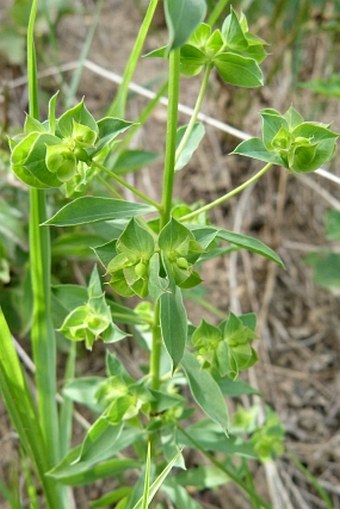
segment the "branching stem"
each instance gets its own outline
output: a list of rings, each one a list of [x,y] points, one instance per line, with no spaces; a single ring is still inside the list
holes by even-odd
[[[208,85],[209,79],[212,69],[212,65],[208,64],[205,69],[203,78],[198,97],[197,98],[193,113],[182,138],[176,151],[175,158],[175,162],[177,162],[190,137],[198,116],[201,110],[202,105],[205,97]]]
[[[104,172],[121,185],[129,190],[134,194],[140,198],[145,202],[151,205],[160,211],[160,204],[155,201],[140,191],[138,189],[118,175],[111,170],[110,170],[103,165],[96,161],[93,161],[93,165],[100,170]]]
[[[228,193],[207,204],[192,212],[182,217],[182,221],[187,221],[195,217],[200,214],[208,211],[225,202],[245,189],[260,178],[272,167],[272,163],[268,163],[258,172],[255,175],[245,182]]]

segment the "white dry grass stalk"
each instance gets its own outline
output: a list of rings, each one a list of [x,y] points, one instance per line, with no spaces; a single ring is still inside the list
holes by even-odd
[[[200,113],[197,118],[205,123],[214,127],[219,130],[229,134],[240,140],[245,140],[251,138],[251,135],[204,113]],[[106,69],[90,60],[84,59],[83,66],[87,69],[97,75],[119,85],[122,81],[122,76],[112,71]],[[72,61],[57,67],[55,66],[46,69],[38,74],[39,79],[61,73],[79,69],[79,61]],[[151,99],[156,98],[156,93],[134,82],[130,82],[129,89],[141,96]],[[324,178],[340,185],[340,177],[329,172],[323,168],[319,168],[314,172]],[[6,86],[11,89],[21,86],[27,83],[27,78],[24,76],[14,80],[5,82]],[[194,109],[180,103],[178,108],[180,112],[191,117]],[[167,107],[168,101],[167,97],[162,96],[159,103]]]

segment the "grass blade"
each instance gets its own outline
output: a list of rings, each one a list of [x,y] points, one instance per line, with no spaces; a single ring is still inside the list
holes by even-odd
[[[4,400],[10,418],[18,434],[23,447],[26,453],[31,459],[42,484],[51,509],[59,509],[58,500],[51,483],[44,475],[48,468],[46,458],[47,456],[44,441],[31,395],[13,343],[11,335],[1,308],[0,309],[0,391]]]
[[[171,470],[177,463],[181,457],[181,451],[179,451],[166,466],[151,485],[149,487],[147,491],[147,504],[145,507],[145,492],[143,495],[133,508],[134,509],[144,509],[149,506],[154,497],[158,491],[169,474]]]

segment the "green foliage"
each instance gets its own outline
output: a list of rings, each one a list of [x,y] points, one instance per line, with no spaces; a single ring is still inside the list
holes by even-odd
[[[206,11],[206,4],[205,0],[165,0],[164,4],[165,12],[169,35],[169,46],[171,50],[182,46],[200,22],[204,19]]]
[[[340,282],[340,254],[331,248],[326,248],[321,250],[309,253],[304,259],[307,264],[313,268],[313,278],[315,283],[337,294],[339,290]],[[340,238],[340,212],[336,210],[331,210],[326,213],[326,236],[329,241],[338,241]]]
[[[328,79],[318,79],[303,83],[300,84],[300,86],[318,94],[321,94],[327,97],[340,99],[340,76],[334,74]]]
[[[97,121],[85,105],[84,99],[56,118],[57,93],[49,100],[47,120],[39,121],[38,88],[33,31],[37,2],[33,2],[28,33],[29,110],[22,133],[10,140],[12,171],[30,190],[30,272],[32,284],[24,293],[33,301],[32,334],[38,405],[36,409],[28,388],[7,325],[2,314],[0,360],[1,391],[10,416],[42,487],[47,508],[68,509],[63,486],[83,486],[114,476],[118,487],[90,504],[92,508],[112,504],[121,509],[146,509],[160,489],[176,507],[200,509],[199,503],[189,493],[188,486],[207,490],[232,479],[247,495],[254,507],[269,507],[250,484],[246,459],[270,460],[283,452],[283,430],[275,413],[268,411],[264,422],[260,421],[258,409],[238,407],[230,417],[226,399],[259,393],[240,378],[240,374],[255,364],[256,315],[249,313],[238,316],[229,311],[218,324],[203,320],[197,325],[188,320],[185,297],[190,289],[201,286],[205,260],[243,248],[284,268],[283,260],[269,247],[256,238],[211,225],[207,212],[256,182],[274,163],[297,173],[314,170],[333,156],[337,135],[327,125],[305,121],[293,107],[283,115],[269,108],[262,112],[263,136],[242,142],[233,152],[264,161],[266,165],[253,177],[231,191],[202,206],[175,203],[173,194],[175,174],[189,163],[205,134],[203,125],[197,121],[213,68],[226,83],[247,88],[258,87],[264,82],[260,65],[266,56],[264,41],[250,32],[244,13],[237,15],[232,8],[219,30],[204,22],[207,4],[204,0],[169,1],[164,3],[169,36],[169,45],[151,54],[169,58],[169,101],[162,195],[158,203],[124,179],[124,175],[154,161],[158,154],[127,148],[129,138],[118,151],[118,136],[139,125],[109,115]],[[132,347],[141,349],[138,366],[123,362],[113,348],[106,352],[106,376],[76,376],[76,343],[84,342],[86,350],[92,350],[99,339],[105,344],[119,342],[129,335]],[[23,245],[21,219],[13,208],[0,200],[0,280],[8,284],[10,254]],[[203,73],[202,83],[189,124],[177,127],[180,72],[189,77]],[[151,1],[112,109],[123,111],[128,89],[157,2]],[[55,329],[61,346],[68,358],[62,390],[64,400],[60,413],[56,406],[55,351]],[[70,448],[73,403],[85,406],[91,418],[79,445]],[[105,287],[95,265],[89,277],[87,287],[76,285],[67,260],[84,262],[85,281],[95,254],[105,270]],[[212,463],[188,472],[171,472],[174,466],[185,468],[185,448],[194,448]],[[123,200],[111,181],[130,190],[141,202]],[[140,471],[138,483],[132,489],[126,474],[132,469]],[[338,218],[332,213],[329,234],[338,239]],[[51,249],[56,266],[54,287],[50,285]],[[123,299],[133,298],[133,310]],[[46,210],[46,191],[49,195],[49,215]],[[115,196],[106,196],[100,185]],[[224,3],[219,2],[213,18]]]

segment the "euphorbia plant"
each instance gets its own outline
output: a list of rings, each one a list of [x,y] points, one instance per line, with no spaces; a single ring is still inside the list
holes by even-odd
[[[193,324],[188,321],[183,292],[201,284],[205,260],[225,252],[223,241],[233,249],[246,249],[283,266],[283,262],[275,252],[259,240],[212,225],[206,213],[240,192],[275,165],[283,166],[293,172],[312,171],[332,157],[338,135],[322,124],[307,122],[291,107],[284,116],[272,109],[263,110],[263,137],[242,142],[233,152],[264,161],[266,165],[248,181],[206,205],[175,205],[173,193],[175,173],[186,165],[204,134],[204,127],[196,121],[214,68],[223,80],[232,85],[251,88],[261,86],[264,79],[259,65],[265,57],[264,42],[250,32],[244,14],[238,16],[232,8],[219,31],[204,23],[206,5],[204,0],[163,0],[170,39],[167,46],[148,55],[159,56],[169,61],[168,107],[162,194],[158,202],[130,184],[109,165],[110,157],[119,153],[118,137],[137,125],[110,115],[96,122],[83,101],[56,117],[56,94],[50,101],[47,121],[41,121],[39,116],[33,30],[37,2],[33,1],[28,37],[29,111],[22,134],[11,140],[12,171],[30,188],[31,213],[30,234],[34,310],[31,336],[36,367],[37,409],[33,403],[16,358],[8,329],[1,315],[3,342],[0,363],[2,390],[10,415],[42,484],[47,507],[68,509],[70,493],[62,487],[85,484],[109,477],[119,480],[116,489],[92,504],[94,508],[117,502],[120,508],[147,507],[159,488],[178,506],[194,503],[185,487],[190,477],[169,474],[172,467],[185,465],[185,447],[195,448],[228,478],[233,480],[244,490],[255,507],[271,507],[254,490],[246,463],[240,468],[232,460],[238,456],[262,459],[274,457],[282,448],[282,430],[275,416],[269,415],[268,423],[259,427],[254,420],[256,410],[236,412],[235,418],[229,418],[225,395],[237,396],[253,390],[239,379],[239,374],[258,360],[252,343],[256,338],[256,317],[253,313],[237,316],[230,311],[219,324],[204,322]],[[139,379],[131,375],[112,348],[106,352],[106,377],[85,376],[67,381],[63,388],[64,404],[60,412],[56,405],[56,352],[55,329],[73,343],[84,341],[87,350],[95,349],[95,340],[113,344],[131,334],[150,355]],[[79,228],[105,221],[112,236],[100,245],[92,245],[103,275],[94,266],[87,288],[69,284],[50,285],[50,250],[49,227]],[[189,125],[178,127],[177,116],[181,73],[187,76],[202,75],[202,84]],[[94,412],[94,418],[80,445],[69,449],[64,436],[71,423],[70,400],[86,405]],[[111,110],[123,112],[129,83],[157,3],[151,1],[116,100]],[[57,188],[69,201],[48,220],[45,205],[48,188]],[[89,192],[97,179],[120,197],[94,196]],[[136,486],[131,486],[123,473],[136,466],[145,472]],[[111,182],[116,182],[133,192],[139,202],[123,200]],[[112,296],[141,299],[133,310]],[[12,397],[23,397],[25,412],[19,412],[13,404]],[[187,385],[195,404],[185,399],[182,387]],[[75,351],[70,346],[70,371],[74,373]],[[131,458],[123,457],[123,450],[132,445],[135,451]],[[197,407],[205,414],[205,418],[193,416]],[[112,289],[111,297],[103,291],[109,285]],[[222,452],[222,459],[215,459],[214,451]],[[57,311],[52,318],[51,298]]]

